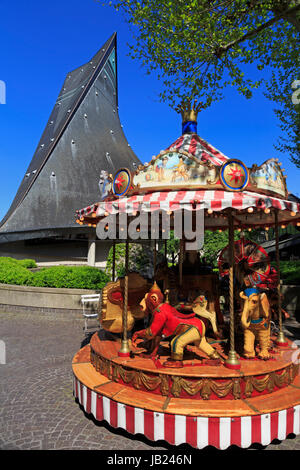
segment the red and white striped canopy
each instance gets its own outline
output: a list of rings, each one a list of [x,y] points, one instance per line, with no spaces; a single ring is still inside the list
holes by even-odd
[[[233,208],[237,210],[244,210],[250,207],[254,207],[262,209],[267,208],[275,208],[282,211],[299,212],[300,206],[298,203],[247,191],[241,192],[232,192],[217,190],[181,190],[177,191],[168,191],[154,192],[146,194],[140,194],[109,201],[98,203],[96,211],[97,216],[104,216],[106,212],[111,213],[125,212],[131,214],[137,211],[142,211],[149,212],[157,210],[172,211],[183,209],[187,210],[206,209],[210,209],[214,211],[221,211],[227,208]],[[83,214],[87,215],[86,210]]]
[[[250,227],[274,226],[274,216],[271,209],[278,209],[278,220],[279,224],[299,223],[300,215],[300,204],[293,201],[285,200],[248,191],[238,192],[233,192],[218,190],[180,190],[178,191],[160,191],[144,194],[139,194],[112,200],[96,203],[77,212],[79,220],[89,223],[94,223],[98,220],[111,214],[125,213],[131,216],[135,216],[139,213],[146,212],[150,213],[157,211],[174,212],[180,210],[195,211],[201,209],[211,210],[211,213],[205,219],[205,225],[206,229],[219,229],[226,228],[228,223],[226,217],[222,217],[222,211],[228,208],[233,208],[235,212],[234,222],[235,226],[243,228]]]
[[[210,144],[196,134],[184,134],[178,138],[172,145],[168,147],[168,150],[174,149],[174,150],[187,152],[202,161],[209,161],[215,165],[220,166],[229,158]]]

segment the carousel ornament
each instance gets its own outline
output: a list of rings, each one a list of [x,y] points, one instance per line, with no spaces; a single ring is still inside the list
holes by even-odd
[[[114,195],[119,196],[125,196],[126,194],[129,190],[131,186],[132,179],[131,172],[127,169],[126,168],[118,170],[113,179],[112,188]]]
[[[227,160],[222,166],[220,172],[220,178],[222,183],[227,190],[234,191],[239,191],[244,190],[247,186],[249,182],[249,172],[247,168],[244,163],[238,160],[233,159],[231,160]]]
[[[216,312],[214,311],[212,312],[207,309],[208,301],[204,294],[203,294],[194,299],[192,307],[193,311],[198,317],[208,319],[212,327],[215,337],[219,339],[222,335],[218,329],[217,325]]]
[[[259,343],[260,351],[257,356],[265,361],[270,358],[269,350],[270,344],[270,306],[266,293],[261,293],[257,288],[249,288],[241,292],[240,296],[244,301],[243,311],[241,317],[241,324],[244,331],[244,354],[245,358],[250,359],[254,358],[256,356],[255,347],[255,341]]]
[[[187,345],[194,344],[211,359],[220,359],[220,356],[214,348],[206,341],[205,334],[205,327],[204,322],[195,316],[195,314],[189,315],[180,314],[176,309],[169,304],[164,302],[164,296],[156,282],[145,297],[145,304],[149,314],[152,314],[153,318],[151,324],[148,328],[135,332],[132,338],[133,345],[136,345],[137,339],[141,338],[149,340],[165,337],[173,337],[170,343],[171,355],[169,359],[164,363],[164,367],[183,367],[183,358],[184,350]]]

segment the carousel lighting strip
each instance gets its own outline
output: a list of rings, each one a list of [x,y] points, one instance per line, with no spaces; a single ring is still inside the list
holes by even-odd
[[[231,444],[242,448],[246,448],[255,443],[266,445],[270,444],[274,439],[283,440],[291,433],[298,435],[300,431],[300,405],[266,414],[235,417],[218,417],[190,416],[157,412],[132,406],[117,402],[90,389],[73,376],[73,393],[87,414],[92,414],[97,421],[105,421],[114,428],[121,428],[132,434],[142,434],[152,441],[163,440],[173,445],[188,444],[195,448],[202,449],[210,445],[222,450],[227,449]]]

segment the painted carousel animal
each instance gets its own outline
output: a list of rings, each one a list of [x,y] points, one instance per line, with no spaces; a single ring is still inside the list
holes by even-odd
[[[163,364],[167,367],[183,367],[183,361],[184,348],[189,344],[193,344],[206,354],[211,359],[221,359],[216,350],[206,341],[205,334],[205,323],[193,313],[189,315],[181,314],[173,307],[168,303],[164,303],[164,296],[155,282],[153,286],[142,302],[146,314],[152,314],[152,322],[148,328],[135,332],[132,337],[132,342],[136,347],[138,338],[154,341],[156,347],[152,349],[152,355],[154,355],[158,348],[160,340],[164,337],[172,337],[170,342],[171,356],[168,361]]]
[[[255,341],[259,343],[260,350],[258,357],[265,360],[269,359],[270,331],[270,306],[266,293],[262,293],[256,288],[248,288],[240,293],[240,297],[244,300],[244,304],[241,319],[241,324],[244,331],[244,356],[247,358],[254,358],[256,354],[255,351]]]
[[[210,321],[214,334],[218,329],[217,324],[224,325],[224,320],[220,308],[218,286],[218,277],[212,272],[206,272],[206,268],[197,263],[197,252],[187,252],[186,262],[183,265],[183,274],[182,283],[180,283],[178,270],[174,267],[170,267],[164,262],[160,263],[156,268],[155,279],[162,288],[163,292],[169,291],[168,299],[170,304],[178,310],[185,311],[193,311],[204,318],[206,318]],[[199,304],[197,308],[198,312],[194,311],[194,303]]]
[[[100,313],[100,322],[102,327],[106,330],[112,333],[121,333],[123,328],[122,319],[122,314],[124,307],[124,278],[120,278],[115,282],[110,282],[102,289],[102,307]],[[152,285],[138,273],[133,272],[128,274],[128,299],[127,322],[127,330],[131,331],[136,320],[139,320],[144,318],[145,313],[140,303]]]

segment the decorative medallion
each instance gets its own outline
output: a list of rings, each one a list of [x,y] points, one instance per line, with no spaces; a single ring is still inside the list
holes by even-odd
[[[244,190],[247,186],[249,182],[249,175],[247,167],[240,161],[235,159],[230,159],[223,164],[220,173],[220,178],[223,185],[227,190],[235,191],[239,191]]]
[[[114,177],[113,182],[113,193],[117,196],[123,196],[127,193],[131,186],[131,174],[129,170],[125,168],[121,168],[123,169],[118,170]]]

